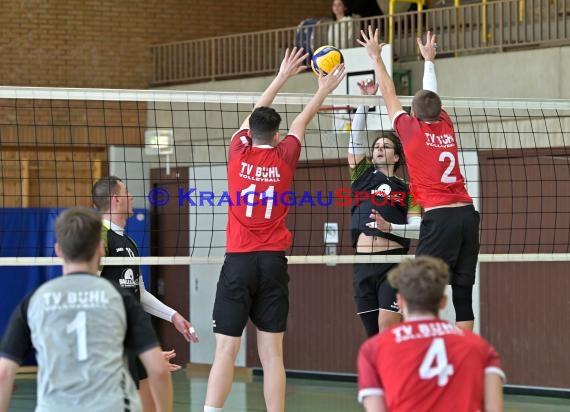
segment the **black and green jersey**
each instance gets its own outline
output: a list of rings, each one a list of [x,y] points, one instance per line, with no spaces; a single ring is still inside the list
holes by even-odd
[[[113,266],[107,265],[102,268],[101,276],[111,281],[122,288],[131,292],[140,302],[140,279],[141,273],[139,265],[119,266]],[[130,237],[125,234],[120,234],[106,226],[106,222],[104,222],[102,233],[102,238],[105,248],[105,256],[110,257],[139,257],[139,252],[135,243]]]
[[[421,213],[420,205],[415,205],[409,190],[409,186],[407,182],[396,176],[387,176],[375,168],[369,159],[365,157],[351,171],[351,188],[353,199],[351,212],[352,216],[351,223],[351,231],[353,247],[355,247],[359,236],[363,233],[368,236],[378,236],[398,242],[405,248],[409,248],[410,240],[390,233],[386,233],[379,230],[367,227],[366,223],[371,222],[370,215],[372,209],[378,211],[384,219],[391,223],[398,224],[406,224],[408,213]],[[370,193],[369,197],[363,200],[356,201],[358,192],[365,192]]]

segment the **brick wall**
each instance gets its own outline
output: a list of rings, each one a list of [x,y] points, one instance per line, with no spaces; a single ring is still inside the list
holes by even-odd
[[[331,0],[245,0],[241,1],[223,0],[3,0],[0,21],[2,32],[0,39],[0,85],[67,87],[128,88],[146,88],[151,75],[151,58],[149,46],[168,42],[294,26],[305,18],[329,16]]]

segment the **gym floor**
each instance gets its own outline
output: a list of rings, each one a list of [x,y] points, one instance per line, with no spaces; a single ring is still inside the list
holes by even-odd
[[[356,402],[356,384],[352,382],[343,382],[326,380],[287,378],[287,390],[286,407],[287,411],[302,412],[316,411],[339,412],[363,412],[362,406]],[[207,374],[203,372],[196,372],[180,371],[173,374],[174,388],[174,412],[202,412],[207,382]],[[241,412],[250,411],[265,411],[263,396],[262,376],[245,376],[236,378],[229,398],[223,411]],[[570,399],[514,395],[505,395],[505,412],[566,412],[570,410]],[[36,384],[35,373],[18,374],[16,382],[16,389],[13,394],[9,412],[30,412],[34,410],[36,394]]]

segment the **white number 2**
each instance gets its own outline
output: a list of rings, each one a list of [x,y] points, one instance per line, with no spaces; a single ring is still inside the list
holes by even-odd
[[[260,194],[260,200],[267,198],[266,205],[266,209],[264,217],[266,219],[270,219],[272,211],[274,200],[274,186],[269,186],[268,189]],[[246,217],[252,217],[253,211],[254,193],[256,189],[256,184],[252,184],[242,191],[242,193],[246,193],[247,197]]]
[[[435,338],[429,348],[419,368],[419,375],[421,379],[431,379],[437,376],[438,378],[438,386],[444,386],[448,383],[450,375],[453,375],[454,371],[453,365],[449,365],[445,345],[443,338]]]
[[[448,166],[441,177],[441,182],[446,183],[455,183],[457,179],[455,176],[451,176],[451,172],[452,172],[455,166],[456,162],[455,158],[453,154],[449,152],[441,152],[439,158],[439,162],[443,162],[447,159],[451,160]]]
[[[88,358],[87,350],[86,327],[86,315],[85,311],[79,311],[75,317],[66,327],[66,332],[69,334],[75,331],[76,333],[78,351],[77,352],[77,359],[82,362]]]

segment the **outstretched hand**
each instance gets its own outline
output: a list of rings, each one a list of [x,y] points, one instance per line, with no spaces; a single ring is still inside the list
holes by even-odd
[[[292,49],[286,49],[285,54],[280,67],[278,75],[283,76],[287,79],[303,71],[308,67],[301,64],[305,62],[309,55],[308,53],[304,53],[304,49],[295,47]]]
[[[379,33],[378,29],[373,29],[371,25],[368,28],[368,35],[365,30],[361,30],[361,35],[363,40],[357,39],[357,41],[360,45],[364,46],[366,50],[368,55],[372,60],[379,59],[381,53],[382,47],[386,45],[385,43],[379,43]]]
[[[437,51],[436,34],[431,35],[431,31],[427,31],[425,45],[422,41],[421,37],[417,37],[417,41],[420,52],[425,61],[434,61]]]
[[[367,79],[365,80],[361,80],[357,82],[357,84],[359,88],[362,95],[376,95],[377,92],[379,87],[379,84],[371,79]]]
[[[345,67],[344,63],[340,63],[332,70],[330,74],[326,75],[321,74],[319,77],[319,90],[326,90],[327,94],[331,93],[334,90],[338,87],[341,82],[345,77]]]

